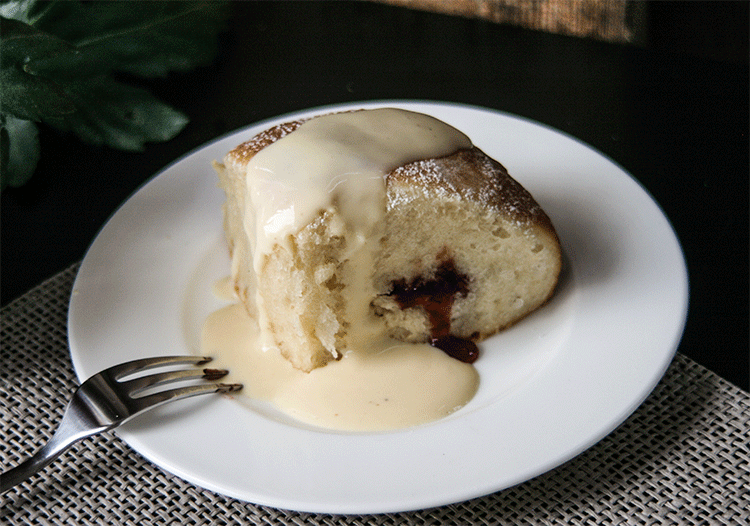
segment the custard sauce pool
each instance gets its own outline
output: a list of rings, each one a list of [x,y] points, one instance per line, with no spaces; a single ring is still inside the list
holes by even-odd
[[[201,353],[215,358],[211,366],[229,368],[230,374],[226,381],[243,383],[244,387],[239,395],[269,402],[288,415],[302,422],[329,429],[351,431],[384,431],[422,424],[445,417],[466,404],[475,395],[479,382],[477,371],[472,365],[463,363],[426,344],[407,344],[386,338],[369,339],[361,348],[350,350],[339,360],[307,373],[297,370],[274,349],[264,351],[258,341],[258,324],[249,316],[243,304],[233,303],[211,314],[205,322],[201,336]]]

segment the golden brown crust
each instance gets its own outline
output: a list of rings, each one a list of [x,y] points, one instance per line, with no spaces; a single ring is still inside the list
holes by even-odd
[[[527,190],[510,176],[504,166],[488,156],[476,146],[438,159],[429,159],[413,162],[397,168],[386,176],[386,185],[409,184],[434,185],[447,191],[459,194],[462,198],[482,202],[495,209],[500,213],[517,221],[538,225],[557,238],[554,228],[549,218]],[[226,157],[240,164],[245,164],[259,151],[300,127],[307,119],[302,119],[273,126],[234,148]]]
[[[442,158],[423,160],[408,164],[396,169],[387,176],[387,185],[405,184],[438,187],[448,192],[457,194],[462,198],[485,204],[503,215],[516,221],[537,224],[554,235],[554,229],[549,218],[527,190],[509,175],[504,166],[488,156],[477,147],[473,147]]]
[[[233,158],[235,162],[242,164],[246,162],[259,151],[295,130],[305,121],[303,120],[298,120],[277,125],[258,134],[251,139],[237,146],[227,154],[227,157]]]

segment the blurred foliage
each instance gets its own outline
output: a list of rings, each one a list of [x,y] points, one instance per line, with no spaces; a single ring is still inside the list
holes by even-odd
[[[129,151],[141,151],[146,142],[166,141],[177,135],[188,122],[187,116],[158,99],[145,89],[122,82],[116,74],[124,73],[131,77],[155,78],[209,64],[213,60],[217,46],[217,36],[224,26],[229,2],[208,1],[204,2],[171,1],[105,2],[17,0],[1,2],[0,8],[0,188],[23,185],[32,175],[40,156],[37,123],[44,123],[57,129],[74,133],[83,141]]]

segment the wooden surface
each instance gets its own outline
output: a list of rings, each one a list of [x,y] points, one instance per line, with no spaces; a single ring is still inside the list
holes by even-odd
[[[587,38],[594,38],[612,42],[632,42],[638,38],[640,27],[644,22],[642,19],[644,3],[624,0],[378,0],[388,4],[438,13],[483,19],[491,22],[509,24],[525,28]]]

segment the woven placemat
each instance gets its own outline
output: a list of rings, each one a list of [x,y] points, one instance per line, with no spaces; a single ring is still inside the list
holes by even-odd
[[[79,443],[32,479],[0,496],[0,525],[66,524],[103,525],[351,524],[355,525],[588,524],[750,524],[750,396],[679,353],[659,385],[646,401],[625,423],[594,447],[555,470],[513,488],[481,498],[449,506],[408,513],[360,516],[302,514],[250,504],[209,492],[173,476],[146,461],[110,432]],[[62,272],[3,309],[0,342],[0,396],[3,404],[0,425],[0,461],[4,468],[16,464],[22,455],[42,445],[54,431],[76,382],[67,347],[66,323],[68,301],[77,266]]]

